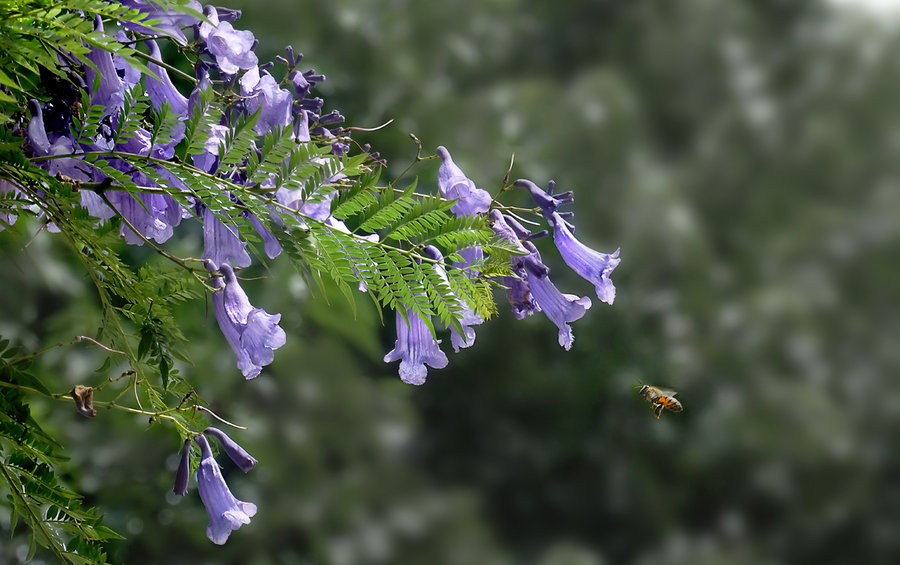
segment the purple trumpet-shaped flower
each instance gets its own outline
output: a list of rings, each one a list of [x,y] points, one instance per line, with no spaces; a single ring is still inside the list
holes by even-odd
[[[533,250],[533,254],[522,258],[518,274],[522,275],[535,302],[543,313],[559,328],[559,344],[569,351],[575,339],[568,323],[580,319],[591,306],[590,298],[561,293],[550,280],[548,276],[549,270],[541,261],[539,254],[532,244],[527,243]]]
[[[558,213],[554,212],[550,219],[554,229],[554,241],[564,261],[578,274],[595,285],[598,298],[608,304],[613,304],[616,291],[610,275],[620,262],[619,249],[611,254],[598,252],[584,245],[575,238],[564,220],[560,217]]]
[[[0,210],[8,210],[8,212],[4,211],[0,211],[0,232],[8,226],[12,226],[17,220],[18,214],[12,211],[14,209],[9,204],[5,204]],[[6,199],[6,193],[12,193],[12,196],[16,196],[20,193],[14,184],[4,179],[0,179],[0,200]]]
[[[113,60],[118,74],[122,77],[123,83],[126,89],[130,89],[138,83],[143,75],[141,71],[135,68],[120,56],[116,55]],[[115,35],[116,40],[124,44],[131,40],[126,33],[120,30]]]
[[[181,208],[169,195],[153,194],[137,194],[133,195],[123,192],[114,192],[107,196],[118,212],[131,223],[137,231],[147,239],[153,239],[160,243],[167,241],[173,234],[173,228],[179,224],[181,219]],[[143,245],[144,240],[129,227],[123,223],[120,229],[121,234],[127,243],[134,245]]]
[[[292,102],[292,96],[290,92],[280,88],[274,78],[266,71],[260,72],[259,67],[254,66],[243,75],[240,80],[241,95],[246,97],[245,102],[248,112],[252,114],[262,107],[259,118],[253,129],[258,135],[264,135],[276,128],[281,128],[290,124],[292,120],[291,112]]]
[[[228,262],[239,267],[248,267],[251,263],[251,259],[245,248],[247,243],[240,240],[236,228],[223,224],[208,207],[203,207],[202,217],[203,221],[204,250],[201,258],[210,260],[217,265]]]
[[[487,191],[476,188],[474,182],[469,179],[453,161],[450,154],[446,148],[439,146],[436,151],[442,162],[438,172],[438,177],[437,181],[439,190],[442,197],[449,200],[458,199],[451,209],[457,216],[469,216],[479,213],[487,212],[492,200],[490,195]]]
[[[234,496],[229,489],[218,465],[213,457],[211,449],[207,440],[204,436],[200,435],[193,439],[200,446],[202,454],[200,463],[197,470],[197,478],[200,497],[208,513],[210,521],[206,532],[208,537],[214,544],[221,545],[225,543],[233,530],[239,529],[242,525],[249,524],[251,518],[258,512],[255,504],[238,500]]]
[[[176,476],[173,491],[177,496],[184,496],[187,494],[190,475],[190,462],[191,440],[187,439],[184,443],[181,451],[179,465],[176,472]]]
[[[202,432],[208,436],[215,437],[221,444],[224,450],[231,460],[245,473],[249,472],[258,462],[255,458],[250,455],[238,444],[222,431],[213,427],[208,427]]]
[[[117,72],[110,52],[93,46],[87,57],[96,66],[97,70],[89,66],[84,67],[92,105],[104,106],[103,115],[106,116],[114,114],[122,107],[124,100],[124,85]],[[95,30],[103,33],[103,25],[99,15],[95,19]],[[99,78],[99,87],[95,89],[95,83]]]
[[[286,338],[284,330],[278,325],[281,315],[268,313],[262,309],[255,308],[250,304],[249,299],[239,284],[231,266],[225,263],[218,267],[209,261],[206,268],[211,271],[219,270],[223,276],[214,278],[212,282],[213,288],[224,289],[213,293],[212,298],[215,315],[220,329],[237,356],[237,365],[246,379],[255,378],[261,371],[262,367],[271,363],[274,359],[274,350],[285,344]]]
[[[257,232],[262,237],[264,244],[264,250],[267,256],[271,259],[273,259],[281,253],[282,248],[276,237],[275,237],[255,215],[249,214],[249,220]]]
[[[574,202],[574,195],[572,191],[569,191],[555,195],[552,194],[555,187],[555,182],[551,180],[548,184],[548,189],[546,192],[531,181],[526,179],[519,179],[514,182],[514,186],[527,189],[535,202],[541,209],[544,216],[549,220],[552,213],[557,211],[560,205],[569,204]]]
[[[467,303],[463,302],[460,322],[463,332],[461,335],[452,325],[450,329],[451,335],[451,345],[457,354],[461,348],[467,348],[473,345],[475,340],[475,330],[471,326],[483,324],[483,320]],[[436,272],[449,286],[449,282],[443,262],[443,255],[435,246],[427,246],[424,251],[425,255],[437,261],[434,266]]]
[[[503,277],[503,283],[507,290],[507,298],[512,308],[515,317],[520,320],[536,312],[541,312],[540,306],[536,303],[526,282],[519,278],[513,277]]]
[[[437,369],[447,367],[448,359],[438,346],[440,342],[435,340],[424,322],[413,312],[407,310],[408,324],[398,310],[396,316],[397,339],[394,348],[384,356],[384,361],[389,363],[400,360],[399,374],[402,381],[409,384],[418,385],[424,384],[427,376],[426,364],[431,367]]]
[[[251,31],[235,30],[229,22],[221,21],[215,8],[207,5],[204,9],[204,14],[213,25],[204,22],[199,25],[199,36],[205,43],[210,53],[216,60],[219,70],[226,75],[235,75],[239,69],[250,69],[258,64],[257,57],[253,50],[257,41]]]
[[[148,61],[147,66],[159,79],[154,78],[150,75],[146,75],[146,89],[153,108],[157,110],[168,100],[174,114],[187,118],[188,104],[188,99],[177,90],[170,78],[166,69]],[[155,41],[150,40],[146,42],[150,50],[150,56],[156,60],[162,60],[160,50]],[[181,135],[183,136],[183,127]]]
[[[225,142],[229,127],[217,124],[213,124],[209,126],[208,134],[204,143],[204,152],[196,154],[192,157],[194,166],[209,173],[214,173],[218,165],[219,151],[219,144]]]

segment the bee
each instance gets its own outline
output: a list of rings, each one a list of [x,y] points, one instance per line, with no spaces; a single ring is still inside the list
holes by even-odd
[[[677,393],[675,391],[663,389],[648,385],[642,385],[639,391],[640,395],[654,406],[654,415],[658,420],[664,408],[674,412],[681,412],[683,408],[682,404],[674,398]]]

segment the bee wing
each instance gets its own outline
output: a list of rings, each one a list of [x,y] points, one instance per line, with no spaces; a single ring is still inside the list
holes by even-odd
[[[674,397],[677,393],[676,391],[668,389],[658,389],[658,391],[659,395],[664,396]]]

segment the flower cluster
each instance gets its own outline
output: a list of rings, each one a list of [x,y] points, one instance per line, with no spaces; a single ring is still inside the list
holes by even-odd
[[[210,93],[235,100],[217,122],[209,123],[200,147],[185,154],[196,169],[237,185],[249,185],[251,180],[221,166],[219,153],[236,122],[254,117],[253,132],[258,136],[287,131],[294,142],[308,142],[315,137],[326,142],[334,155],[346,153],[348,146],[340,130],[328,128],[344,120],[336,111],[322,116],[323,99],[310,96],[314,86],[325,78],[311,70],[302,73],[298,68],[303,57],[288,47],[281,61],[288,68],[286,89],[270,74],[271,65],[258,65],[253,33],[232,27],[241,12],[188,2],[187,7],[204,14],[205,20],[142,0],[125,0],[121,3],[144,12],[152,28],[127,22],[114,36],[121,42],[138,43],[142,38],[150,59],[147,67],[153,74],[142,73],[122,57],[95,46],[87,56],[93,65],[83,67],[85,100],[78,100],[76,90],[68,87],[52,90],[53,99],[43,103],[32,100],[26,131],[26,154],[52,175],[77,184],[110,182],[112,173],[99,167],[89,156],[100,152],[108,154],[107,166],[116,169],[115,180],[147,190],[81,190],[81,205],[100,221],[120,216],[122,237],[130,244],[165,243],[182,220],[194,216],[203,222],[203,255],[208,269],[218,275],[210,285],[221,290],[214,299],[219,326],[238,357],[238,367],[247,378],[255,377],[273,358],[272,351],[284,344],[284,332],[277,326],[278,318],[250,306],[231,269],[250,266],[251,257],[235,223],[227,223],[229,210],[215,207],[194,193],[164,165],[139,169],[126,156],[144,156],[149,162],[172,161],[177,147],[186,141],[186,126],[193,117],[210,111]],[[189,94],[178,91],[162,58],[159,44],[145,34],[164,32],[176,44],[187,45],[186,29],[193,30],[196,52],[194,88]],[[156,114],[168,115],[169,130],[163,136],[143,124],[130,129],[128,108],[142,92]],[[72,110],[83,102],[91,108],[103,108],[97,131],[76,136]],[[246,211],[243,215],[264,241],[267,256],[274,259],[281,251],[281,245],[264,223],[271,220]],[[274,196],[276,203],[304,213],[300,190],[279,190]],[[173,186],[184,192],[183,198],[175,198],[162,189]],[[0,182],[0,191],[15,191],[14,185]],[[105,24],[97,17],[94,29],[103,33]],[[5,225],[13,224],[16,214],[5,214]],[[229,198],[235,207],[242,204],[233,193]],[[214,81],[225,86],[215,91]],[[249,150],[259,152],[253,143]]]
[[[193,440],[201,451],[201,459],[196,471],[198,491],[209,516],[210,522],[206,532],[209,539],[214,543],[220,545],[225,543],[233,530],[239,529],[243,525],[248,524],[257,511],[256,504],[237,500],[231,492],[214,457],[208,440],[202,435],[197,435]],[[257,460],[251,456],[239,445],[218,428],[208,427],[203,433],[218,440],[224,451],[235,464],[246,474],[256,465]],[[186,440],[183,445],[173,491],[177,496],[185,496],[188,491],[191,462],[191,440]]]
[[[92,42],[83,65],[75,55],[60,58],[61,68],[75,83],[51,82],[41,100],[29,100],[27,122],[23,119],[25,159],[78,190],[76,199],[97,224],[112,220],[127,244],[152,246],[200,279],[212,293],[213,309],[219,328],[236,357],[236,366],[247,380],[258,376],[287,342],[280,315],[252,306],[236,275],[258,257],[255,241],[270,260],[283,254],[318,273],[327,273],[340,283],[352,282],[382,305],[395,310],[396,342],[383,361],[399,363],[399,377],[408,384],[423,385],[429,370],[447,367],[448,359],[436,334],[434,317],[447,327],[454,352],[473,346],[491,300],[488,282],[501,283],[517,319],[542,311],[558,328],[558,343],[568,351],[575,342],[570,324],[584,316],[592,299],[560,292],[533,241],[550,234],[565,264],[595,286],[598,299],[612,305],[616,294],[610,275],[620,262],[618,250],[608,255],[589,248],[573,237],[572,213],[558,210],[574,201],[572,192],[554,194],[554,182],[545,190],[525,179],[512,184],[528,192],[536,207],[522,211],[543,220],[549,229],[531,232],[513,211],[474,183],[454,161],[446,147],[439,147],[435,197],[377,185],[373,154],[351,155],[350,137],[339,112],[324,113],[324,101],[311,93],[326,78],[312,70],[300,71],[301,58],[289,46],[276,65],[259,62],[253,33],[233,27],[241,13],[185,0],[163,6],[149,0],[121,0],[117,3],[141,11],[142,17],[121,22],[94,20],[95,33],[115,36],[120,49]],[[192,439],[202,454],[196,475],[200,496],[211,518],[206,535],[218,545],[256,513],[256,505],[237,500],[228,489],[205,435],[216,438],[228,456],[246,473],[257,462],[220,430],[209,428]],[[43,188],[0,177],[0,200],[19,202],[19,210],[45,215],[49,230],[64,228],[50,206],[39,206]],[[161,250],[182,221],[191,218],[202,223],[202,258],[192,265]],[[190,478],[192,442],[184,442],[174,492],[185,496]],[[194,74],[184,73],[162,59],[165,48],[189,58]],[[14,206],[0,212],[0,229],[13,225],[18,215]],[[138,62],[123,45],[140,45],[146,64]],[[501,253],[503,267],[488,266],[493,253]]]

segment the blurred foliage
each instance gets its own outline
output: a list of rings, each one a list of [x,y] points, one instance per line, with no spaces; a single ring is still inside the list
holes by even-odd
[[[579,237],[599,249],[623,248],[615,307],[594,310],[574,325],[576,344],[568,354],[556,345],[556,329],[538,317],[519,323],[506,311],[422,388],[405,387],[380,359],[394,338],[371,310],[352,313],[341,296],[309,301],[309,289],[288,272],[258,272],[270,280],[244,284],[254,303],[282,314],[289,341],[270,370],[254,381],[242,381],[225,342],[210,330],[211,314],[198,308],[183,313],[196,364],[181,369],[219,413],[250,428],[234,435],[261,461],[252,477],[224,468],[237,497],[260,505],[260,514],[219,549],[204,539],[205,513],[194,493],[179,502],[169,495],[179,446],[174,435],[116,412],[87,422],[62,405],[48,405],[72,455],[71,476],[106,513],[106,522],[129,538],[113,547],[112,561],[152,563],[461,563],[585,564],[896,563],[900,558],[900,464],[891,433],[900,426],[899,353],[893,342],[900,333],[900,174],[899,36],[895,28],[817,2],[712,0],[547,3],[534,0],[441,3],[269,1],[264,8],[246,1],[241,25],[260,36],[263,60],[290,43],[328,77],[323,95],[357,127],[398,120],[380,132],[361,136],[402,168],[415,149],[405,135],[412,130],[429,148],[443,143],[471,178],[501,180],[511,153],[517,156],[512,178],[556,179],[561,189],[575,189]],[[30,347],[92,331],[97,309],[76,266],[42,233],[28,243],[0,233],[7,264],[0,333]],[[65,387],[90,380],[102,357],[82,345],[45,355],[46,370],[58,371]],[[686,411],[657,419],[632,388],[641,382],[676,388]],[[561,271],[554,276],[562,291],[589,294],[591,286]],[[1,561],[15,560],[20,536],[0,548]],[[143,249],[130,248],[135,259],[156,260]]]

